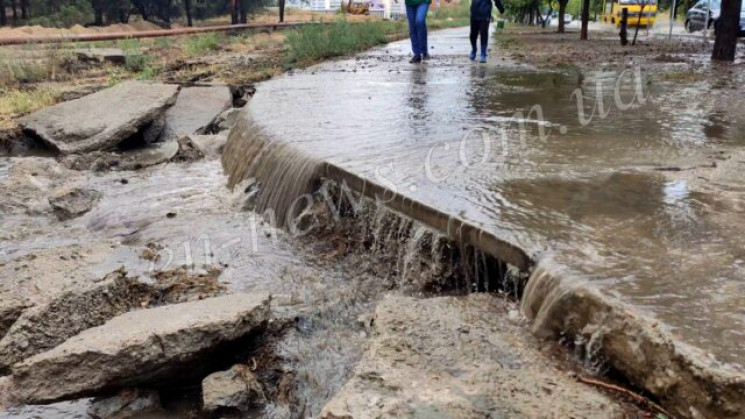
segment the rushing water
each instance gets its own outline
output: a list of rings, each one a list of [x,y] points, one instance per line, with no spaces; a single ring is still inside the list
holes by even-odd
[[[627,72],[547,72],[528,69],[506,61],[485,65],[470,64],[466,59],[467,41],[462,30],[450,30],[433,35],[434,60],[423,66],[407,65],[405,41],[351,59],[324,64],[262,83],[250,105],[250,118],[272,137],[294,144],[308,159],[330,161],[415,199],[472,222],[536,254],[547,250],[567,269],[663,321],[677,336],[727,361],[745,364],[745,310],[741,303],[745,295],[745,241],[741,237],[742,190],[732,173],[737,173],[743,122],[732,104],[700,92],[719,88],[715,80],[696,88],[659,84],[631,66]]]

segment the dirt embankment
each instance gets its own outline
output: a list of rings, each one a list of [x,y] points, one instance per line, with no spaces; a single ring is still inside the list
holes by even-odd
[[[35,25],[31,26],[7,27],[0,28],[0,38],[22,37],[29,36],[43,36],[93,34],[130,33],[159,30],[164,29],[155,23],[143,20],[137,17],[131,19],[130,23],[124,24],[118,23],[100,27],[92,26],[75,25],[69,28],[52,28]],[[337,18],[336,14],[317,13],[305,10],[288,9],[285,14],[285,22],[330,22]],[[251,17],[250,23],[273,23],[279,21],[276,13],[267,11]],[[228,16],[202,21],[196,21],[193,26],[204,27],[231,24]],[[354,22],[369,21],[376,20],[376,17],[367,15],[347,15],[347,20]],[[186,27],[185,22],[178,21],[171,24],[172,29]]]
[[[621,45],[617,32],[591,32],[588,41],[579,41],[580,34],[575,31],[559,34],[553,29],[520,26],[510,28],[496,36],[500,51],[519,61],[544,68],[574,68],[584,70],[597,70],[614,69],[634,63],[642,64],[646,71],[662,71],[676,73],[687,73],[692,77],[711,69],[710,60],[712,45],[682,37],[676,37],[671,40],[659,37],[654,37],[638,40],[636,45]],[[741,48],[740,55],[740,63],[745,55]],[[743,64],[734,65],[741,69]],[[695,70],[692,75],[689,70]]]

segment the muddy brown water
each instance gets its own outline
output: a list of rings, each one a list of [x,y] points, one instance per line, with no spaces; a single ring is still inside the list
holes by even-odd
[[[262,83],[248,109],[252,120],[274,139],[290,143],[311,157],[331,162],[448,213],[473,222],[518,245],[539,258],[545,254],[576,275],[661,322],[671,333],[727,362],[745,365],[745,281],[745,242],[740,236],[743,190],[737,181],[719,179],[722,163],[740,168],[743,119],[726,84],[714,79],[690,86],[662,82],[635,65],[613,71],[536,71],[497,56],[488,66],[468,63],[465,31],[447,30],[432,35],[433,60],[419,67],[406,64],[407,44],[403,41],[353,58],[323,64]]]

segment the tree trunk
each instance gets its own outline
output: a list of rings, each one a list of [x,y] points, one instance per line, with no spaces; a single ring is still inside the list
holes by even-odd
[[[248,0],[239,0],[240,6],[240,23],[244,24],[247,23],[248,8],[247,1]]]
[[[583,0],[582,4],[581,21],[581,33],[580,40],[587,40],[588,38],[589,11],[590,7],[590,0]]]
[[[715,41],[712,56],[712,60],[725,61],[734,61],[736,53],[737,37],[739,30],[741,3],[742,0],[722,0],[720,17],[715,24]]]
[[[568,0],[561,0],[559,1],[559,5],[558,20],[559,18],[558,27],[558,33],[563,33],[565,32],[565,28],[564,15],[566,12],[566,7],[568,3]]]
[[[135,1],[137,2],[133,2],[133,3],[139,12],[143,20],[148,21],[150,20],[150,16],[146,5],[141,1]]]
[[[284,22],[285,6],[285,0],[279,0],[279,23]]]
[[[162,12],[162,17],[161,15],[162,20],[166,23],[168,28],[170,28],[171,22],[171,20],[172,0],[167,0],[165,4],[165,8]]]
[[[184,6],[187,19],[187,23],[188,27],[192,27],[193,26],[192,13],[192,1],[190,0],[184,0]]]
[[[28,0],[21,0],[21,19],[24,20],[28,20],[29,16],[29,5]]]
[[[638,16],[635,30],[634,37],[632,43],[632,45],[636,45],[636,42],[640,26],[640,24],[644,11],[646,4],[647,3],[643,2],[641,4],[641,9]]]
[[[4,26],[7,25],[7,18],[5,0],[0,0],[0,26]]]
[[[237,24],[239,23],[238,16],[238,12],[239,6],[238,4],[240,0],[230,0],[231,10],[231,23],[233,24]]]
[[[101,0],[91,0],[91,4],[94,12],[94,26],[103,26],[104,22],[103,12],[103,8],[101,4]]]
[[[13,18],[13,22],[16,23],[18,19],[17,2],[17,0],[11,0],[12,14]]]

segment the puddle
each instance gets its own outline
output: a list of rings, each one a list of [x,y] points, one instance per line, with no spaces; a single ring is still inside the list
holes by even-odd
[[[700,94],[706,89],[655,83],[633,68],[623,74],[603,72],[586,73],[533,71],[510,63],[484,66],[469,63],[465,55],[467,40],[461,30],[442,32],[433,37],[433,61],[419,67],[407,64],[405,41],[352,59],[323,64],[262,83],[248,109],[252,119],[272,137],[290,142],[312,158],[324,159],[438,209],[471,221],[533,253],[554,249],[568,269],[665,323],[676,335],[725,361],[745,364],[745,311],[735,303],[744,297],[743,270],[745,251],[739,238],[728,231],[741,229],[737,205],[722,205],[721,187],[696,179],[718,164],[718,156],[735,151],[741,144],[741,117],[714,98]],[[730,187],[731,195],[743,192]]]

